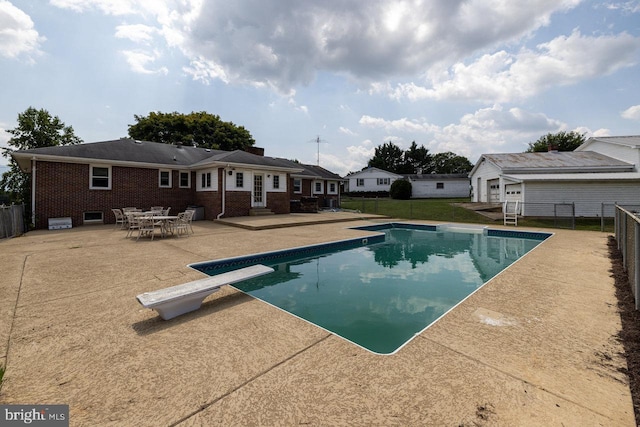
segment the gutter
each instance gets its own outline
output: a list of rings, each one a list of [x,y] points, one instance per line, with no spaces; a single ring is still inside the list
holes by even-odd
[[[227,170],[228,164],[227,167],[223,168],[222,192],[222,201],[221,208],[222,206],[221,212],[217,215],[216,220],[220,220],[220,219],[225,213],[225,209],[226,203],[225,205],[226,195],[226,182]]]
[[[32,180],[31,185],[31,199],[32,197],[31,204],[31,208],[32,212],[31,219],[31,223],[35,226],[36,223],[35,218],[36,208],[35,210],[36,190],[36,163],[37,161],[35,157],[33,157],[32,162],[32,172],[31,176]]]

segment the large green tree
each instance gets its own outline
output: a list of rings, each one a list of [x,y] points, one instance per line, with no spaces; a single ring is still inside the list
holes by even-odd
[[[382,144],[384,145],[375,148],[374,157],[368,161],[368,167],[374,167],[394,173],[400,173],[398,172],[402,167],[404,162],[403,157],[403,151],[396,145],[390,142]]]
[[[573,151],[586,141],[585,134],[581,134],[575,131],[570,131],[568,132],[562,131],[555,134],[549,133],[541,137],[534,142],[530,143],[526,152],[545,152],[550,150],[565,151]]]
[[[442,153],[438,153],[431,156],[431,161],[428,167],[423,173],[446,174],[458,174],[470,172],[474,166],[472,164],[466,157],[457,155],[452,152],[446,152]]]
[[[414,140],[409,149],[403,151],[397,146],[391,142],[383,144],[375,149],[374,157],[368,161],[368,167],[374,167],[394,173],[403,175],[416,174],[428,174],[432,173],[439,174],[468,173],[473,167],[472,163],[465,157],[457,155],[451,152],[432,154],[422,145],[418,147]]]
[[[404,174],[414,174],[421,173],[429,166],[432,157],[429,153],[428,149],[421,145],[419,148],[414,140],[409,148],[403,154],[403,164],[402,169],[397,173]]]
[[[57,116],[52,116],[47,110],[28,107],[23,113],[18,114],[17,128],[6,130],[12,136],[7,143],[8,148],[3,148],[2,156],[9,159],[9,170],[3,174],[0,183],[0,187],[9,194],[12,202],[25,203],[27,211],[30,211],[31,199],[31,178],[30,174],[22,172],[11,155],[12,151],[63,145],[79,144],[83,141],[74,134],[73,128],[64,124]]]
[[[152,112],[147,116],[133,115],[136,123],[128,127],[128,135],[134,139],[166,143],[177,143],[194,144],[200,147],[230,151],[235,150],[242,150],[255,144],[255,140],[248,130],[231,122],[222,121],[219,116],[204,112],[193,112],[189,114],[183,114],[176,112],[170,113]]]

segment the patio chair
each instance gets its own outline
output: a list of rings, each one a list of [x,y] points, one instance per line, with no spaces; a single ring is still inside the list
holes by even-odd
[[[131,212],[127,212],[125,215],[127,219],[127,233],[126,237],[130,237],[133,233],[135,231],[139,230],[140,225],[139,222],[139,217],[135,215]]]
[[[163,212],[162,215],[168,216],[169,214],[170,209],[171,211],[171,207],[167,207]]]
[[[114,208],[112,211],[115,217],[115,227],[119,226],[117,225],[119,224],[121,228],[125,228],[126,220],[126,218],[123,213],[121,209]]]
[[[169,228],[172,234],[176,234],[179,238],[181,234],[186,234],[188,237],[189,231],[189,225],[186,212],[182,212],[178,214],[178,218],[170,223]]]
[[[150,235],[152,240],[154,239],[156,224],[152,216],[144,216],[138,218],[138,235],[136,241],[143,235]]]
[[[185,217],[188,224],[188,227],[192,234],[193,234],[192,223],[193,218],[195,214],[195,210],[187,210],[183,213],[185,213]]]

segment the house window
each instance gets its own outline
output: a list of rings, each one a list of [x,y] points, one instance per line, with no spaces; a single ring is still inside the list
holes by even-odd
[[[275,189],[279,189],[280,187],[279,183],[280,179],[279,180],[280,176],[278,175],[274,175],[273,178],[273,188]]]
[[[302,191],[302,183],[301,179],[294,179],[294,182],[293,187],[294,193],[301,193]]]
[[[244,177],[242,172],[237,172],[236,175],[236,187],[239,188],[243,188],[244,184]]]
[[[356,186],[359,187],[363,187],[364,185],[364,179],[362,178],[358,178],[356,181]]]
[[[335,182],[331,182],[330,184],[329,182],[329,188],[328,192],[331,194],[336,194],[337,192],[337,186]]]
[[[190,180],[191,174],[190,172],[186,171],[180,171],[179,174],[179,187],[182,188],[190,188],[191,186]]]
[[[437,182],[436,185],[436,189],[444,189],[444,183],[442,182]]]
[[[207,173],[202,173],[201,178],[201,188],[211,188],[212,184],[211,183],[211,172],[205,172]]]
[[[316,181],[314,184],[314,193],[317,194],[322,194],[323,192],[323,183],[320,181]]]
[[[377,185],[381,186],[382,185],[390,185],[390,178],[377,178]]]
[[[159,187],[164,188],[172,188],[171,171],[167,170],[160,170],[159,173]]]
[[[90,189],[111,190],[111,166],[90,166]]]

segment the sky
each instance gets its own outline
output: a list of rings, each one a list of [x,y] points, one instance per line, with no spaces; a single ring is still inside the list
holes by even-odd
[[[249,130],[266,155],[320,165],[342,176],[363,169],[378,146],[390,141],[405,150],[414,142],[427,148],[431,154],[450,151],[476,162],[482,153],[525,152],[529,143],[550,132],[577,131],[587,136],[640,135],[640,1],[529,0],[525,1],[483,0],[233,0],[0,0],[0,147],[6,147],[19,115],[29,107],[44,109],[71,127],[85,143],[124,138],[137,117],[154,113],[205,111]],[[0,158],[0,169],[8,163]]]

